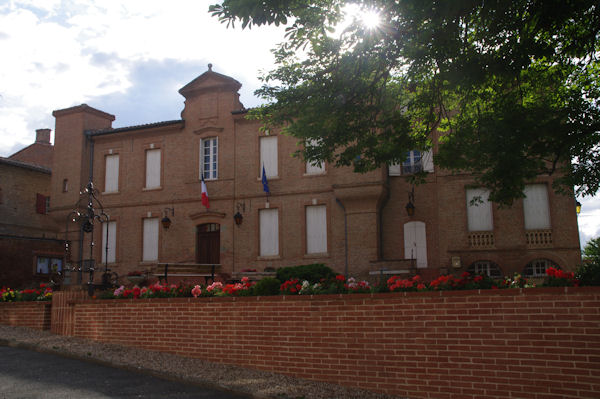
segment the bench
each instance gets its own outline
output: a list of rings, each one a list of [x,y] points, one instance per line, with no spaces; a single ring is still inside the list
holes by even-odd
[[[169,276],[174,277],[203,277],[207,285],[210,278],[214,283],[215,279],[215,272],[222,266],[219,264],[208,264],[186,263],[157,263],[155,267],[151,271],[151,275],[158,278],[160,283],[164,280],[167,284]]]

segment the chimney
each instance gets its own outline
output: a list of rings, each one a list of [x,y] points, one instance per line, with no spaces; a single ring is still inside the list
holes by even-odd
[[[36,132],[36,143],[49,144],[50,144],[50,135],[51,129],[37,129]]]

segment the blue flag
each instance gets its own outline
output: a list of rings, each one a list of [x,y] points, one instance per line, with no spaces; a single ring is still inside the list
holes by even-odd
[[[266,175],[265,169],[263,163],[262,174],[262,178],[263,190],[268,194],[266,195],[270,194],[269,186],[268,185],[268,181]]]

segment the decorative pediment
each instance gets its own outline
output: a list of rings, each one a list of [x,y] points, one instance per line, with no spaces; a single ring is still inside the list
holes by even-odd
[[[194,213],[189,215],[190,219],[195,221],[198,220],[213,218],[217,218],[224,219],[226,215],[225,213],[211,211],[207,210],[208,211]]]
[[[242,86],[240,82],[230,77],[212,71],[212,64],[209,64],[209,70],[196,78],[179,90],[179,93],[187,99],[206,92],[227,90],[237,92]]]

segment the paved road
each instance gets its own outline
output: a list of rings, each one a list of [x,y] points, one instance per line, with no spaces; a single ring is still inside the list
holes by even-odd
[[[211,399],[237,399],[248,398],[248,396],[210,389],[195,385],[172,381],[148,375],[74,359],[12,347],[0,347],[0,398],[5,399],[28,398],[75,398],[79,399],[120,398],[169,398],[188,399],[192,398]]]

